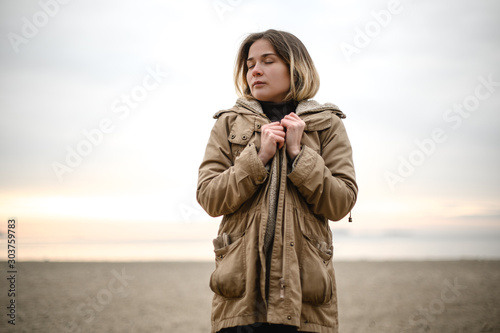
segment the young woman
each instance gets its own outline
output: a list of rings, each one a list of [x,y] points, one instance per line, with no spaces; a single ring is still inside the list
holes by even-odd
[[[198,203],[213,217],[223,215],[215,243],[216,268],[210,279],[210,287],[214,293],[212,309],[212,332],[338,332],[336,287],[332,257],[333,253],[332,236],[328,220],[339,221],[353,208],[357,195],[357,187],[350,143],[341,119],[346,117],[334,104],[320,104],[312,100],[319,87],[319,76],[307,50],[300,40],[292,34],[282,31],[269,30],[249,35],[241,45],[236,62],[234,79],[239,98],[233,107],[214,114],[216,119],[199,172],[197,195]]]

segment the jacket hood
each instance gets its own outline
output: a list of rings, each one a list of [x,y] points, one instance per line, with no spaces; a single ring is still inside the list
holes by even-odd
[[[334,112],[338,116],[342,119],[346,118],[345,114],[333,103],[329,103],[321,104],[314,100],[313,99],[300,101],[296,109],[296,114],[298,115],[321,112],[329,110]],[[251,100],[240,98],[238,98],[235,105],[231,109],[221,110],[214,115],[214,118],[218,118],[222,113],[229,112],[233,112],[251,114],[263,114],[262,108],[260,104],[257,100]]]

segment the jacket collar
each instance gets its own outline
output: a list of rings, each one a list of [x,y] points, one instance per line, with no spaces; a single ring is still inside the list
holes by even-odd
[[[346,118],[345,114],[333,103],[329,103],[321,104],[314,100],[310,99],[301,101],[297,106],[296,111],[297,115],[307,114],[311,113],[315,113],[328,110],[332,111],[341,118]],[[263,114],[262,108],[260,104],[257,100],[251,100],[242,98],[238,98],[235,105],[230,109],[220,111],[215,114],[213,118],[217,118],[223,113],[233,111],[238,113],[249,114]]]
[[[303,100],[297,105],[296,112],[299,115],[309,113],[314,113],[323,111],[328,110],[334,111],[340,118],[345,118],[345,116],[339,108],[334,103],[329,103],[321,104],[314,100],[310,99],[311,100]],[[258,113],[263,113],[262,108],[260,104],[257,100],[249,100],[241,98],[238,98],[236,105],[239,105],[251,111]]]

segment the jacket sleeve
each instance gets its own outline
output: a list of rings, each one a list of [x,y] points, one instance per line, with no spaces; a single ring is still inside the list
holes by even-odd
[[[199,169],[197,192],[197,199],[199,203],[209,215],[214,217],[229,214],[234,212],[257,191],[261,184],[266,180],[268,173],[266,169],[257,155],[257,151],[255,145],[251,143],[247,145],[233,163],[231,145],[228,139],[231,124],[237,116],[235,113],[224,113],[217,120],[212,130],[206,149],[204,157]]]
[[[344,126],[339,117],[332,113],[332,126],[320,133],[322,148],[321,155],[314,150],[307,146],[302,146],[301,151],[293,163],[293,169],[288,176],[309,205],[313,213],[324,216],[330,220],[337,221],[343,218],[352,208],[356,201],[358,189],[356,181],[351,146]]]

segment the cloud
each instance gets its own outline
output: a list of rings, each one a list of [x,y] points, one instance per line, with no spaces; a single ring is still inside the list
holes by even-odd
[[[154,201],[161,209],[148,209],[153,215],[159,211],[175,220],[185,218],[179,207],[198,210],[193,203],[197,172],[216,111],[233,106],[236,97],[232,82],[233,65],[239,44],[247,33],[270,28],[286,29],[300,37],[311,53],[320,71],[321,87],[317,100],[337,103],[348,116],[345,122],[353,147],[361,192],[357,209],[362,210],[362,219],[377,221],[376,228],[392,213],[410,215],[419,207],[428,215],[445,211],[441,205],[433,206],[427,198],[432,194],[435,202],[456,201],[462,203],[468,198],[478,198],[481,209],[499,198],[498,156],[500,89],[496,91],[454,130],[443,119],[443,114],[475,91],[479,76],[491,75],[500,82],[497,56],[500,52],[500,5],[495,1],[457,1],[431,2],[401,1],[404,9],[348,63],[339,46],[343,42],[352,43],[357,27],[364,29],[367,22],[374,20],[372,12],[387,9],[387,1],[343,1],[281,2],[242,1],[225,12],[222,21],[212,1],[114,1],[71,2],[61,7],[57,15],[15,54],[7,38],[0,39],[0,195],[81,198],[128,195],[132,197],[160,195],[169,203]],[[81,131],[95,129],[103,118],[111,118],[116,128],[62,183],[58,182],[51,165],[53,161],[65,162],[68,146],[75,148],[84,138]],[[448,139],[392,193],[383,176],[386,171],[397,172],[399,155],[405,158],[418,147],[415,142],[429,138],[434,128],[444,128]],[[169,74],[168,79],[123,120],[112,109],[113,102],[142,83],[147,66],[159,66]],[[38,4],[3,2],[0,6],[0,34],[21,33],[23,16],[29,19],[40,9]],[[18,206],[2,207],[2,213],[8,215]],[[196,220],[209,219],[201,213],[187,218]],[[110,206],[121,206],[119,198]],[[395,201],[400,195],[404,202]]]

